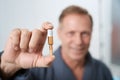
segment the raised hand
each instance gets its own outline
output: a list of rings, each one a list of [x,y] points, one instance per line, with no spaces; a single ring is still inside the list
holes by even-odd
[[[1,68],[5,74],[7,74],[11,73],[11,75],[15,73],[17,71],[22,68],[27,69],[25,68],[41,67],[48,67],[51,62],[55,59],[54,55],[52,56],[43,57],[42,54],[43,47],[45,43],[47,32],[48,29],[52,29],[53,27],[51,23],[47,22],[45,22],[44,24],[43,22],[42,28],[38,29],[34,29],[33,31],[30,31],[26,29],[14,29],[11,33],[9,37],[5,47],[4,52],[1,57]]]

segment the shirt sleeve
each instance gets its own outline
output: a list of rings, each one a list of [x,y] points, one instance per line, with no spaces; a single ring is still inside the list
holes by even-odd
[[[29,69],[24,69],[20,70],[14,74],[14,76],[10,77],[12,78],[8,80],[34,80],[32,77],[32,76],[29,71],[31,70]]]

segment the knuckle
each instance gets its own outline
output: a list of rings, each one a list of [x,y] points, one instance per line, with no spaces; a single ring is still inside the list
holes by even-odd
[[[22,31],[18,28],[16,28],[12,30],[11,34],[15,35],[16,34],[20,34],[21,32]]]
[[[36,34],[40,33],[40,30],[39,29],[35,29],[31,32]]]
[[[15,30],[14,28],[10,34],[9,39],[13,41],[12,42],[14,45],[18,45],[19,43],[20,36],[21,32],[19,28],[15,28]]]
[[[30,43],[29,46],[29,48],[33,49],[37,47],[36,46],[34,43]]]
[[[21,32],[22,31],[18,28],[15,28],[15,30],[14,28],[10,34],[10,38],[14,38],[20,36]]]
[[[30,37],[30,33],[32,32],[28,31],[30,30],[24,29],[22,31],[22,36],[26,38]]]
[[[32,33],[32,40],[31,41],[36,43],[36,41],[40,41],[39,40],[42,35],[42,32],[39,31],[41,30],[35,29]]]

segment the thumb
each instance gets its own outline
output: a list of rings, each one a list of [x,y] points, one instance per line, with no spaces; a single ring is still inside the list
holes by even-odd
[[[35,67],[49,67],[52,62],[54,61],[55,57],[53,54],[52,56],[48,56],[44,57],[46,56],[38,57],[38,61],[37,59],[36,63]]]

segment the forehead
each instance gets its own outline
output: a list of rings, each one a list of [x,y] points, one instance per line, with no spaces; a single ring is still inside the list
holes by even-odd
[[[89,16],[87,15],[74,14],[70,14],[66,16],[65,16],[62,21],[61,24],[64,29],[69,30],[91,30],[92,29],[91,24],[91,22]]]

